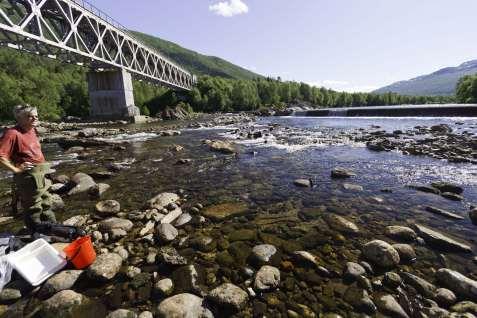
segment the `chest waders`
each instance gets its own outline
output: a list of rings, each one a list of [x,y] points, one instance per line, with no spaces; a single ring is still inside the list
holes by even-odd
[[[24,212],[25,225],[30,229],[34,229],[36,224],[43,222],[56,222],[56,218],[55,215],[51,209],[51,194],[48,192],[50,184],[46,182],[45,177],[46,173],[50,170],[50,165],[46,163],[35,165],[32,169],[14,175],[14,180],[17,194]]]

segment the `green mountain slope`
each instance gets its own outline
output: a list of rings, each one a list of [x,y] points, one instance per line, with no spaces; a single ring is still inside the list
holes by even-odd
[[[381,93],[392,92],[404,95],[415,95],[438,96],[454,95],[455,93],[457,83],[460,78],[466,75],[477,74],[477,60],[473,60],[464,63],[456,67],[447,67],[430,74],[421,76],[405,81],[400,81],[374,91],[374,93]]]
[[[196,75],[208,75],[236,79],[253,79],[261,76],[246,69],[233,64],[217,57],[207,56],[182,47],[174,43],[149,35],[135,31],[131,31],[135,36],[146,44],[158,50],[162,54],[169,58]]]

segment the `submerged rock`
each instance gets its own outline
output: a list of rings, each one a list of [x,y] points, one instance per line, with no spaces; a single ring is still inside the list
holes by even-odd
[[[274,245],[266,244],[261,244],[263,245],[258,245],[254,247],[253,247],[251,256],[253,260],[261,264],[268,263],[270,260],[272,256],[276,254],[277,250]]]
[[[448,192],[457,194],[461,194],[464,191],[463,188],[455,184],[454,184],[441,181],[439,182],[434,182],[430,184],[435,188],[442,192]]]
[[[105,317],[107,318],[136,318],[138,317],[136,313],[133,311],[125,309],[118,309],[110,313]]]
[[[210,141],[208,144],[210,149],[213,151],[219,152],[225,154],[233,154],[237,152],[237,150],[235,146],[232,142],[226,141],[217,140],[215,141]]]
[[[223,203],[216,205],[210,206],[205,208],[202,213],[205,217],[209,218],[214,221],[220,221],[239,216],[243,215],[248,213],[248,205],[242,202],[230,202],[228,203]]]
[[[169,265],[177,266],[182,265],[186,265],[187,263],[187,259],[180,255],[175,248],[168,246],[164,246],[159,249],[157,256],[157,261],[164,264]]]
[[[87,192],[96,185],[96,184],[92,177],[84,173],[77,173],[71,178],[71,182],[75,185],[74,186],[68,193],[68,195],[72,195]]]
[[[426,211],[439,215],[449,218],[459,220],[461,220],[465,218],[461,216],[451,212],[438,208],[430,206],[427,206],[425,207]]]
[[[472,209],[469,213],[469,217],[474,225],[477,225],[477,209]]]
[[[397,240],[408,241],[414,241],[417,239],[417,235],[414,230],[408,227],[400,226],[387,226],[385,230],[385,234],[389,237]]]
[[[114,215],[120,212],[120,203],[115,200],[104,200],[106,201],[101,201],[97,203],[95,207],[98,214],[106,216],[109,215]]]
[[[471,279],[456,271],[450,270],[452,269],[442,268],[437,271],[436,276],[437,280],[445,287],[448,288],[456,293],[458,297],[460,297],[474,301],[477,301],[477,281]]]
[[[294,181],[294,185],[298,186],[299,187],[311,187],[312,185],[312,183],[310,179],[297,179]]]
[[[472,248],[468,245],[459,242],[445,235],[434,230],[419,224],[414,224],[419,233],[427,243],[433,244],[439,248],[446,249],[453,251],[460,252],[472,252]]]
[[[203,305],[203,299],[193,294],[183,293],[168,298],[162,301],[157,308],[157,312],[160,318],[165,318],[213,318],[213,314]]]
[[[348,169],[340,167],[335,167],[331,172],[331,177],[334,178],[349,178],[357,175],[352,171]]]
[[[401,306],[392,295],[383,295],[377,299],[376,303],[378,307],[381,312],[391,316],[391,317],[402,318],[409,318],[408,314],[407,314]]]
[[[101,305],[92,301],[88,297],[70,290],[64,290],[59,292],[50,298],[43,302],[39,314],[40,318],[55,318],[60,317],[64,318],[87,317],[102,317],[106,316],[106,309]]]
[[[346,219],[345,218],[335,214],[324,214],[323,218],[330,228],[337,231],[350,234],[355,234],[359,233],[359,228],[352,222]]]
[[[400,259],[399,254],[394,247],[392,247],[389,243],[379,240],[375,240],[365,244],[362,251],[364,257],[380,267],[394,267],[400,263]]]
[[[369,296],[366,290],[357,287],[353,285],[346,290],[343,296],[344,300],[353,306],[356,310],[364,312],[371,315],[375,313],[377,309],[375,305]]]
[[[179,195],[172,193],[160,193],[148,201],[148,207],[152,209],[155,208],[155,209],[160,210],[167,207],[167,206],[172,203],[176,203],[179,199]]]
[[[261,291],[266,291],[277,288],[280,283],[280,271],[275,267],[266,265],[262,266],[256,274],[254,282],[254,289]]]

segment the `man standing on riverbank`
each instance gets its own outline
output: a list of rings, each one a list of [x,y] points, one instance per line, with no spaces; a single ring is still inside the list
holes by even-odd
[[[14,116],[17,122],[16,126],[12,128],[6,129],[0,143],[0,164],[14,173],[14,179],[16,190],[20,200],[24,213],[25,224],[30,230],[34,231],[36,225],[42,222],[56,222],[55,214],[51,210],[50,195],[48,191],[49,186],[45,179],[45,175],[49,170],[49,166],[45,161],[35,127],[39,124],[37,108],[26,105],[19,105],[14,108]]]

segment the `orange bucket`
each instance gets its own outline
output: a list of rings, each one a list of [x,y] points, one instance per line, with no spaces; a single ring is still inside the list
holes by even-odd
[[[96,254],[92,244],[90,236],[83,236],[85,237],[80,237],[64,248],[63,251],[65,252],[67,260],[73,264],[76,269],[83,269],[87,267],[93,263],[96,258]]]

